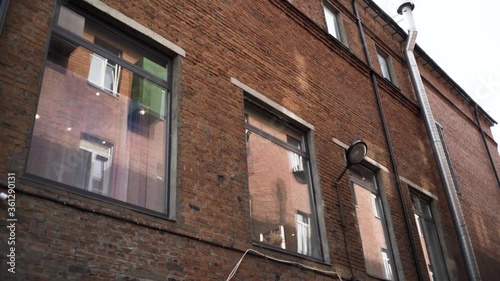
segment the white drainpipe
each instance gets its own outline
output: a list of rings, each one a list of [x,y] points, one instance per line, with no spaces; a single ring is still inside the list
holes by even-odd
[[[443,147],[437,129],[425,89],[424,85],[422,81],[414,54],[414,50],[417,32],[412,12],[414,5],[410,2],[404,2],[398,9],[398,13],[403,15],[408,26],[408,35],[405,50],[405,55],[415,93],[416,93],[424,122],[431,141],[432,148],[436,157],[439,172],[441,177],[448,203],[450,207],[450,212],[453,219],[461,250],[463,254],[468,276],[470,281],[481,281],[481,279],[473,249],[458,197],[452,181],[451,173],[447,164]]]

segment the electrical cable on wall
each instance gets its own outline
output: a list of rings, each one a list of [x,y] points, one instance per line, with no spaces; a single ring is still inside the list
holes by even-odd
[[[316,268],[299,263],[299,262],[284,260],[272,257],[257,251],[253,249],[247,249],[244,253],[227,278],[226,281],[230,281],[235,275],[244,258],[248,252],[251,252],[271,260],[287,264],[295,265],[301,268],[303,268],[318,272],[335,277],[336,277],[341,281],[342,281],[342,279],[339,274],[333,271],[327,271]]]

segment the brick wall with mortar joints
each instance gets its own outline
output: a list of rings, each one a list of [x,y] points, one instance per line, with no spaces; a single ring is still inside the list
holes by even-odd
[[[212,246],[205,243],[132,224],[124,224],[119,220],[55,203],[27,195],[22,195],[17,202],[19,207],[18,218],[23,222],[19,224],[17,240],[18,268],[23,270],[18,271],[15,280],[48,280],[46,276],[51,276],[50,280],[128,280],[136,278],[143,278],[149,280],[162,280],[166,278],[170,280],[220,280],[226,277],[243,253]],[[247,254],[237,274],[237,280],[259,280],[274,279],[274,273],[288,279],[299,280],[306,280],[312,276],[317,280],[331,280],[331,278],[295,267],[283,265]],[[2,262],[0,277],[11,280],[6,270],[6,264]],[[89,230],[93,230],[95,234],[99,234],[98,240],[95,235],[89,235]],[[304,261],[300,262],[316,266],[317,264]],[[2,227],[6,227],[3,220]],[[6,246],[2,244],[2,251]]]
[[[18,1],[15,5],[10,6],[4,27],[0,48],[5,51],[0,52],[0,94],[2,101],[0,105],[0,120],[2,120],[0,131],[1,138],[9,138],[9,142],[3,145],[0,161],[0,171],[21,172],[23,164],[27,154],[27,141],[25,137],[31,129],[31,125],[34,119],[34,115],[28,113],[35,110],[27,105],[36,104],[41,66],[44,59],[47,35],[46,31],[51,23],[50,17],[53,7],[53,3],[43,2]],[[31,15],[28,19],[24,15],[28,11]]]
[[[410,180],[419,186],[436,195],[440,200],[436,202],[441,218],[443,232],[447,235],[449,245],[458,246],[457,241],[454,235],[454,230],[448,210],[448,206],[440,183],[434,158],[432,157],[430,145],[426,137],[426,133],[424,125],[420,120],[420,116],[408,110],[406,112],[402,110],[401,105],[386,98],[383,98],[384,107],[387,113],[387,119],[390,130],[400,175]],[[406,201],[410,209],[410,216],[413,214],[409,197]],[[465,274],[459,270],[452,273],[457,276]],[[460,264],[462,260],[454,258],[453,263]],[[400,221],[400,226],[404,226],[404,221]],[[416,225],[414,225],[412,230],[416,231]],[[416,238],[415,241],[420,241]]]
[[[380,23],[373,20],[373,11],[369,8],[364,9],[360,3],[357,3],[358,12],[361,20],[362,21],[370,57],[375,71],[382,77],[381,71],[377,55],[377,51],[376,47],[381,49],[388,53],[391,58],[391,63],[393,67],[396,80],[395,86],[399,88],[400,92],[412,101],[416,102],[416,98],[412,89],[408,71],[407,71],[403,52],[404,44],[404,40],[400,38],[400,34],[395,36],[391,34],[392,30],[390,27],[382,28]],[[352,5],[351,1],[330,1],[331,5],[338,9],[342,15],[347,39],[350,51],[354,53],[360,60],[366,61]],[[291,3],[317,24],[321,27],[326,29],[324,14],[320,13],[322,9],[321,1],[294,1]]]
[[[428,67],[422,59],[417,59],[418,63],[423,67],[419,67],[420,72],[427,87],[432,87],[434,91],[438,91],[438,93],[442,94],[453,106],[458,108],[461,113],[465,115],[476,124],[476,121],[474,105],[464,99],[456,90],[451,88],[450,84],[444,84],[446,83],[443,78],[439,77],[436,72],[433,72],[429,65]],[[484,118],[481,114],[479,114],[481,121],[482,126],[485,133],[490,140],[493,140],[491,130],[491,123]]]
[[[462,194],[460,198],[464,214],[475,250],[498,260],[499,245],[492,243],[499,236],[500,221],[496,215],[500,201],[498,196],[499,190],[477,125],[457,115],[446,103],[443,99],[432,91],[428,91],[433,108],[436,108],[436,120],[442,124],[444,129],[444,135],[453,165]],[[491,153],[494,159],[498,159],[498,154]]]
[[[365,128],[366,121],[372,122],[373,116],[377,116],[368,77],[364,75],[348,73],[349,65],[339,59],[331,58],[324,60],[321,54],[331,54],[322,46],[296,46],[298,55],[296,58],[286,59],[283,50],[272,50],[270,57],[280,57],[297,64],[302,60],[301,53],[305,53],[311,58],[304,61],[326,62],[326,66],[332,66],[325,75],[312,68],[311,73],[290,70],[280,61],[266,62],[259,58],[263,52],[276,46],[267,46],[263,49],[247,45],[256,39],[226,37],[221,39],[222,49],[204,38],[205,34],[197,34],[196,41],[185,42],[181,44],[191,55],[184,61],[183,74],[184,96],[182,102],[183,126],[181,130],[182,142],[180,156],[185,168],[190,171],[182,174],[182,186],[179,209],[187,211],[183,218],[187,225],[206,228],[213,219],[222,220],[218,214],[200,215],[199,211],[192,210],[191,215],[188,201],[194,204],[203,203],[203,213],[219,208],[221,200],[210,194],[216,193],[232,200],[230,194],[214,192],[215,183],[221,167],[224,175],[244,173],[244,150],[240,149],[243,143],[243,121],[232,128],[221,129],[217,123],[232,124],[239,118],[243,120],[242,114],[241,93],[239,89],[230,90],[229,77],[235,76],[282,104],[313,124],[333,123],[325,126],[316,126],[317,143],[322,142],[322,146],[317,147],[318,154],[331,150],[331,136],[341,136],[345,140],[351,140],[361,136],[371,136],[368,140],[384,163],[388,163],[387,152],[383,153],[384,142],[381,129]],[[320,165],[323,182],[323,191],[326,197],[328,181],[333,175],[325,179],[332,167],[332,160],[325,157]],[[219,141],[227,151],[238,151],[235,158],[228,160],[229,164],[225,163],[224,152],[214,147],[206,147],[207,142]],[[368,118],[351,113],[356,110],[350,100],[367,101],[367,94],[371,99],[362,110],[372,118]],[[232,63],[224,65],[219,58],[210,59],[210,54],[223,52],[229,62],[233,59],[250,61],[256,65]],[[291,84],[289,77],[281,78],[270,72],[285,73],[289,71],[300,79]],[[326,84],[315,77],[342,77]],[[164,21],[173,25],[172,35],[165,38],[175,38],[177,21]],[[316,113],[324,116],[312,116],[314,111],[322,112],[324,108],[335,113]],[[222,45],[231,40],[242,40],[239,44]],[[230,31],[219,29],[219,36],[227,36]],[[256,22],[254,28],[262,30],[265,26]],[[192,202],[186,195],[190,192],[196,197]],[[199,186],[200,192],[191,191],[191,186]],[[220,140],[220,132],[227,134],[227,139]],[[255,10],[250,13],[269,13],[270,11]],[[235,98],[221,98],[225,96],[233,97],[228,92],[236,92]],[[199,116],[196,112],[206,112],[209,117]],[[144,16],[142,20],[146,26],[150,19]],[[238,232],[245,233],[246,227],[240,224],[241,228]],[[214,239],[221,239],[220,234],[212,233]],[[363,262],[358,260],[357,267],[363,269]],[[274,14],[270,18],[274,17],[283,21],[282,16]],[[213,22],[208,29],[221,26]],[[340,165],[334,164],[336,173],[340,171]],[[203,140],[201,144],[195,139],[201,136]],[[191,4],[179,3],[177,8]],[[335,244],[335,240],[329,237],[330,244]],[[205,97],[200,97],[201,93],[209,92]],[[333,195],[329,203],[333,204],[335,198]],[[333,163],[343,163],[341,158]],[[330,93],[346,93],[337,96]],[[227,224],[221,224],[220,229],[225,228]],[[253,34],[245,29],[244,34]],[[236,50],[232,52],[224,52],[229,49]],[[208,7],[200,7],[199,9],[211,9]],[[314,92],[318,96],[313,96],[309,92]],[[360,249],[356,248],[358,258]],[[280,34],[278,29],[273,35]],[[242,45],[249,49],[243,50]],[[233,9],[238,12],[243,9]],[[326,225],[333,225],[330,221]],[[226,113],[229,107],[231,112]],[[318,51],[317,57],[313,55]],[[282,35],[285,40],[287,35]],[[316,86],[322,83],[326,85]]]

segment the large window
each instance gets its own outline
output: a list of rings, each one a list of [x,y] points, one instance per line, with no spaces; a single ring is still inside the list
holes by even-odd
[[[281,116],[273,115],[269,112],[247,101],[246,108],[246,129],[248,176],[251,210],[253,239],[262,245],[317,258],[322,258],[313,190],[311,180],[310,160],[306,138],[306,132],[287,122]]]
[[[422,195],[414,193],[412,196],[412,201],[417,228],[423,250],[425,260],[429,275],[430,281],[445,281],[450,279],[447,272],[441,245],[438,235],[435,222],[432,211],[430,199],[427,198]]]
[[[97,17],[98,13],[86,14],[89,9],[76,6],[61,6],[58,10],[48,52],[27,165],[27,173],[33,176],[75,191],[144,210],[166,213],[168,205],[168,152],[170,83],[171,63],[160,51],[130,36]]]
[[[356,212],[363,249],[367,273],[372,276],[388,280],[397,280],[394,271],[394,261],[388,237],[388,233],[387,222],[385,218],[379,190],[374,172],[360,165],[351,168],[351,183],[354,190],[355,198]]]

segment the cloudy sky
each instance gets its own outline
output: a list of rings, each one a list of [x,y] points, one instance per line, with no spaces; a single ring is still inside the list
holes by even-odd
[[[456,82],[494,119],[500,123],[500,38],[498,29],[500,28],[500,0],[495,0],[414,0],[415,8],[413,12],[418,32],[417,43]],[[400,15],[396,13],[400,0],[373,0],[406,30],[406,26]],[[500,125],[496,125],[492,130],[496,142],[500,143]]]

